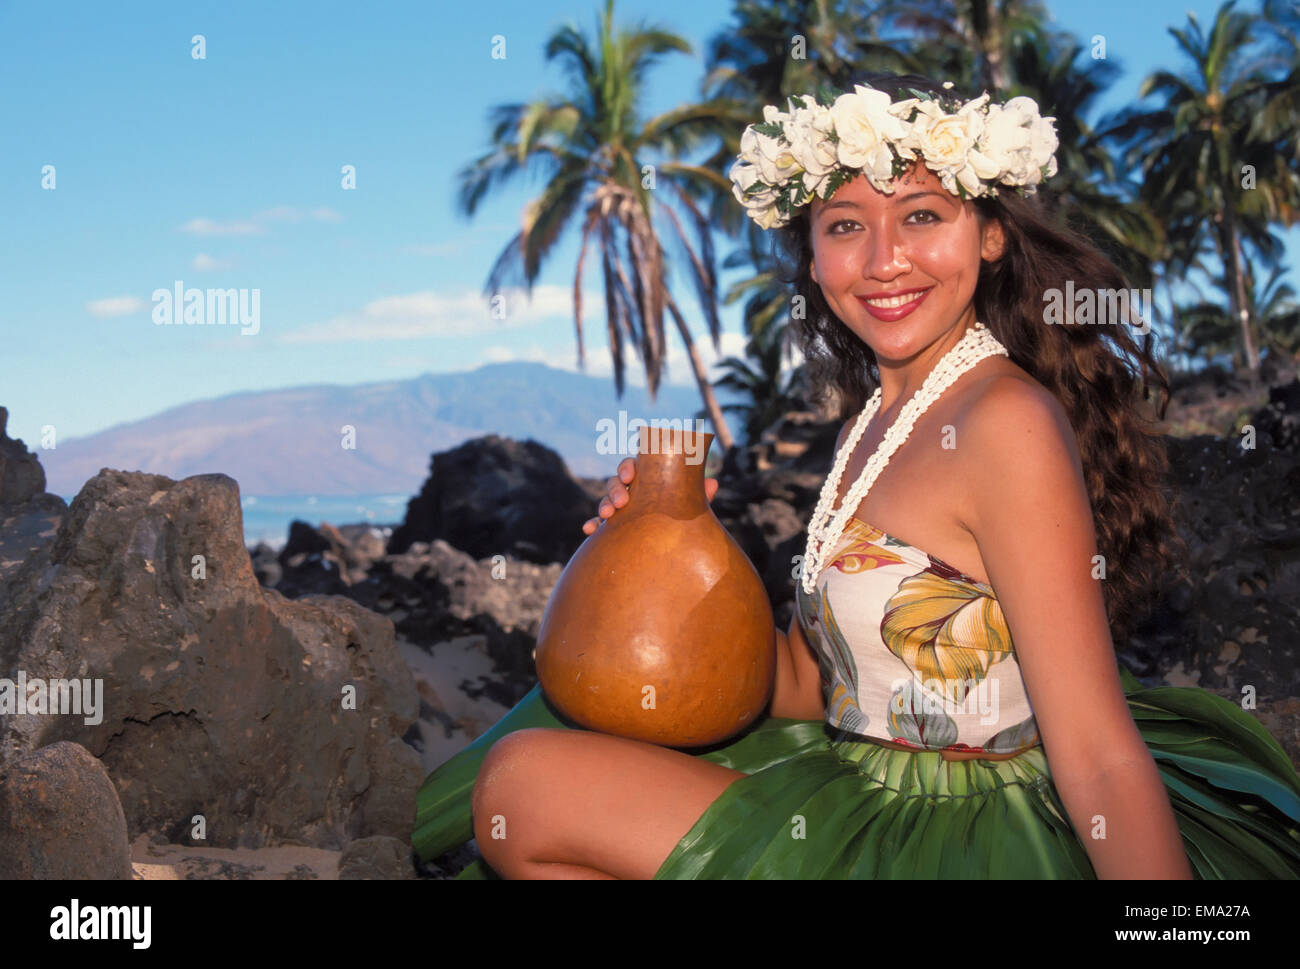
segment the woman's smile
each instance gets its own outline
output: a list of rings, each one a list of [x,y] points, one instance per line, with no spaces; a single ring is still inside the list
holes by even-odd
[[[921,305],[933,287],[927,287],[922,289],[901,291],[898,295],[892,295],[881,297],[871,297],[857,296],[859,302],[877,319],[890,322],[899,320],[908,315]]]

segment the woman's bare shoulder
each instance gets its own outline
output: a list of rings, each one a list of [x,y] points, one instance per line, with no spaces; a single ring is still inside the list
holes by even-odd
[[[1075,445],[1071,422],[1063,406],[1055,395],[1022,368],[1008,360],[999,360],[999,366],[972,383],[963,397],[961,409],[963,422],[983,438],[1014,426],[1020,428],[1054,428],[1073,449]]]

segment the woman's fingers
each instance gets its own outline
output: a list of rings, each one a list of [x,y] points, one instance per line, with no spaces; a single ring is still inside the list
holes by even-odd
[[[626,505],[630,494],[617,477],[612,477],[605,483],[609,494],[602,498],[598,506],[598,513],[597,517],[589,519],[583,524],[583,532],[589,535],[593,533],[602,521],[612,516],[616,510]]]
[[[599,503],[597,516],[584,522],[582,529],[589,536],[598,528],[601,522],[612,516],[617,509],[625,506],[630,498],[630,494],[626,486],[635,476],[635,457],[627,457],[618,466],[616,475],[609,477],[605,483],[607,494]]]
[[[602,499],[598,509],[598,514],[604,518],[610,517],[615,509],[623,507],[627,503],[630,493],[618,477],[612,477],[606,482],[607,495]]]

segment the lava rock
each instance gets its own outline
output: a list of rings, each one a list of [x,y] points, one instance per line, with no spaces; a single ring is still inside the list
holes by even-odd
[[[116,788],[103,764],[79,744],[62,740],[12,759],[0,776],[0,880],[29,879],[132,879],[132,870],[126,821]]]

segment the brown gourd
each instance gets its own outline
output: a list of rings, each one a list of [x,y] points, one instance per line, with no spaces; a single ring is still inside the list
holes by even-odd
[[[754,721],[770,701],[775,679],[775,630],[769,597],[754,566],[712,511],[704,491],[704,460],[714,435],[645,425],[639,429],[636,478],[628,485],[629,502],[584,541],[563,570],[544,611],[535,655],[539,680],[548,699],[566,716],[589,729],[670,747],[704,746],[732,738]]]

